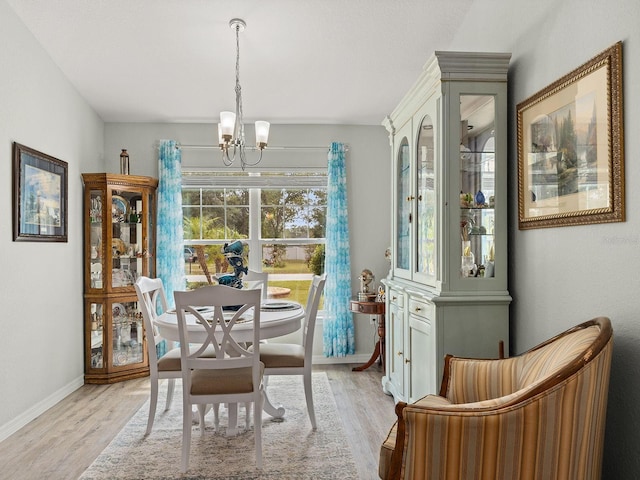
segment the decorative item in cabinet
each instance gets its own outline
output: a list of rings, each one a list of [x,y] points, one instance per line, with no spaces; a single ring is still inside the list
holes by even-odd
[[[139,276],[155,276],[156,183],[156,179],[142,176],[96,173],[82,175],[84,186],[84,211],[85,227],[84,232],[85,296],[85,382],[90,383],[108,383],[148,375],[148,360],[143,345],[142,322],[137,320],[137,300],[133,284]]]

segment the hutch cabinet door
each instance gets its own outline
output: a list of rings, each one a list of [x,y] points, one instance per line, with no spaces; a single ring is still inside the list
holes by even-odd
[[[499,116],[498,110],[506,107],[502,98],[506,96],[506,84],[487,82],[473,87],[454,85],[449,88],[452,104],[461,106],[452,112],[450,125],[459,125],[459,136],[453,136],[449,148],[449,164],[452,171],[458,171],[460,175],[450,178],[457,183],[451,193],[452,214],[450,219],[450,229],[459,228],[459,237],[451,240],[451,251],[460,255],[451,255],[451,266],[452,289],[460,291],[507,291],[506,264],[507,201],[506,192],[506,128],[505,115]],[[459,216],[452,213],[459,209]]]
[[[439,148],[436,143],[439,133],[438,118],[436,112],[437,99],[433,96],[416,115],[417,121],[417,130],[415,134],[416,143],[414,159],[415,165],[415,235],[415,255],[412,278],[419,283],[436,287],[437,276],[439,264],[438,259],[438,244],[439,222],[438,207],[439,183],[437,179],[439,158]]]
[[[414,242],[414,220],[415,214],[414,207],[415,191],[413,187],[413,182],[414,175],[412,166],[411,143],[411,124],[409,123],[398,133],[397,140],[394,144],[396,148],[395,170],[394,177],[396,184],[394,203],[394,211],[393,264],[396,274],[401,277],[410,279],[414,257],[412,246]]]
[[[386,374],[383,380],[384,391],[400,399],[404,399],[404,386],[405,354],[404,356],[405,325],[404,292],[393,289],[388,289],[386,309],[387,313],[385,317],[386,325],[385,331],[387,335],[386,346],[387,351],[385,356],[386,366],[385,370]]]

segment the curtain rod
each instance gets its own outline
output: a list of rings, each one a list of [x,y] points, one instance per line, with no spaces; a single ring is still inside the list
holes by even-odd
[[[326,151],[330,149],[330,146],[267,146],[265,150],[306,150],[308,151],[313,150],[317,150]],[[218,149],[221,148],[217,145],[189,145],[177,143],[175,148],[190,149]],[[244,146],[248,150],[257,150],[257,147],[251,146]],[[349,146],[345,144],[345,151],[349,151]]]

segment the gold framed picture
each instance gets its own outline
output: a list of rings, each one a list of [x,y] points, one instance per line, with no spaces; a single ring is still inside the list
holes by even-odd
[[[525,229],[625,221],[624,190],[624,153],[622,79],[622,43],[618,42],[573,71],[517,105],[518,177],[518,195],[519,229]]]

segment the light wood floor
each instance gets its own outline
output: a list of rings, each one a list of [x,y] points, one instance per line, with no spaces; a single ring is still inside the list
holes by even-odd
[[[94,460],[149,397],[148,377],[110,385],[85,385],[7,439],[0,443],[0,479],[24,480],[39,479],[76,479]],[[317,371],[326,371],[347,436],[346,443],[350,445],[356,461],[361,480],[377,479],[379,447],[395,420],[393,399],[382,392],[380,381],[383,373],[377,364],[362,372],[351,372],[352,365],[318,365],[313,368]]]

